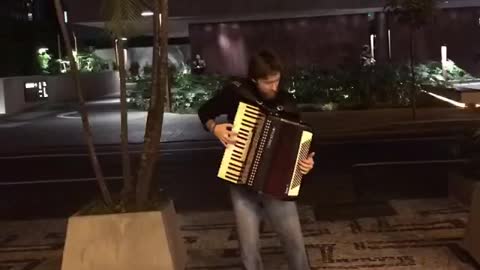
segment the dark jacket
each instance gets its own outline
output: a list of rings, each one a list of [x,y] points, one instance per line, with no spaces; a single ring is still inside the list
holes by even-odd
[[[272,111],[279,113],[282,117],[297,121],[300,121],[300,112],[293,97],[287,92],[281,89],[273,100],[267,100],[263,99],[257,89],[255,84],[249,80],[243,79],[241,80],[235,80],[228,84],[213,97],[200,107],[198,111],[198,115],[205,130],[208,130],[205,125],[208,120],[213,119],[226,113],[228,122],[233,123],[239,102],[241,101]]]

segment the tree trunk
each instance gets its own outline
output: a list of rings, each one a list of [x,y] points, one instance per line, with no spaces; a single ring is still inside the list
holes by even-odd
[[[146,208],[149,199],[152,176],[157,156],[157,148],[160,141],[163,122],[164,103],[168,76],[168,61],[167,57],[168,41],[168,0],[155,0],[154,17],[153,16],[154,26],[153,68],[152,81],[152,94],[151,105],[148,113],[145,136],[144,149],[138,174],[137,193],[137,209],[142,210]]]
[[[128,147],[128,109],[127,105],[126,82],[126,77],[125,58],[123,42],[120,38],[115,43],[115,48],[119,67],[120,85],[121,116],[121,140],[122,162],[124,184],[122,192],[122,200],[126,207],[130,203],[133,195],[134,189],[134,182],[131,172],[131,166]]]
[[[383,12],[378,12],[377,15],[376,29],[378,34],[377,35],[378,42],[379,46],[377,46],[377,50],[376,59],[377,64],[385,64],[389,62],[389,54],[388,47],[389,49],[388,35],[387,14]]]
[[[410,61],[411,81],[411,101],[412,117],[414,121],[416,118],[416,97],[417,93],[416,89],[415,68],[414,70],[415,64],[414,60],[415,62],[414,45],[415,47],[414,38],[414,33],[415,29],[412,25],[410,28]]]
[[[167,82],[165,97],[165,111],[167,112],[171,112],[171,86],[169,81],[170,81],[169,74],[167,77]]]
[[[167,78],[165,84],[166,82],[166,89],[164,93],[165,95],[165,99],[164,103],[165,103],[164,111],[167,112],[171,112],[172,108],[171,103],[171,81],[172,83],[171,76],[171,71],[169,66],[168,68],[168,62],[167,63]],[[168,57],[167,56],[167,61],[168,61]],[[168,54],[168,49],[167,52]]]
[[[60,0],[54,0],[57,18],[60,26],[71,66],[71,69],[79,102],[79,107],[82,121],[84,136],[88,149],[88,151],[92,166],[102,194],[104,201],[109,208],[113,209],[113,203],[110,191],[107,186],[96,154],[89,122],[88,113],[85,106],[84,98],[79,79],[79,73],[76,61],[73,55],[73,51],[69,33],[67,30],[67,25],[65,25],[63,8],[61,4]]]

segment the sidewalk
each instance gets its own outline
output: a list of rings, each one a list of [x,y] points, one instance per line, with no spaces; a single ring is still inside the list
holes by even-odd
[[[316,141],[328,141],[346,139],[356,139],[392,136],[411,136],[415,134],[422,136],[439,133],[446,134],[456,133],[480,127],[480,113],[455,108],[449,109],[418,109],[416,121],[412,121],[410,109],[393,109],[358,111],[308,112],[303,113],[304,120],[314,128]],[[82,126],[80,116],[77,111],[60,106],[56,108],[30,112],[0,119],[0,153],[10,153],[31,151],[38,148],[59,147],[76,147],[84,145]],[[118,102],[106,100],[88,104],[91,127],[95,144],[100,145],[120,145],[120,115]],[[203,129],[196,114],[185,114],[165,113],[161,141],[165,143],[170,142],[208,141],[216,139]],[[147,113],[139,111],[130,111],[128,116],[129,120],[129,144],[138,145],[143,143]]]
[[[424,199],[422,200],[396,200],[385,203],[391,213],[376,213],[370,209],[369,216],[357,218],[353,213],[354,207],[347,211],[351,217],[340,220],[322,219],[320,209],[311,206],[303,205],[298,208],[309,262],[313,269],[356,269],[360,270],[377,269],[471,270],[477,269],[462,251],[461,244],[465,230],[465,224],[469,210],[446,199]],[[11,221],[0,221],[1,230],[0,235],[0,269],[60,270],[67,223],[67,219],[49,219],[47,220]],[[218,211],[179,213],[179,226],[188,252],[186,269],[192,270],[211,269],[236,270],[242,269],[233,211]],[[260,235],[261,245],[261,255],[266,269],[287,270],[286,259],[278,238],[271,225],[267,223],[261,229]]]

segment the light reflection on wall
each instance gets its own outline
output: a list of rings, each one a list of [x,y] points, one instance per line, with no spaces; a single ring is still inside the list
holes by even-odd
[[[224,63],[223,62],[224,67],[228,72],[229,74],[237,76],[245,76],[247,73],[247,65],[248,57],[247,53],[244,39],[240,31],[240,27],[238,23],[228,24],[223,23],[219,25],[218,30],[219,31],[217,41],[220,49],[220,53]]]
[[[282,59],[287,69],[315,64],[322,68],[328,69],[356,64],[361,51],[361,46],[368,43],[368,23],[367,16],[363,14],[344,16],[329,16],[313,18],[238,22],[230,22],[222,24],[218,23],[189,24],[190,42],[193,54],[198,53],[207,61],[207,73],[230,75],[242,75],[246,73],[248,65],[248,58],[259,49],[274,49]]]

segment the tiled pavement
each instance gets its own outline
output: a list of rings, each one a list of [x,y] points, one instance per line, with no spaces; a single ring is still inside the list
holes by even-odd
[[[447,199],[422,199],[389,201],[395,215],[341,220],[329,220],[315,217],[315,209],[309,206],[300,206],[301,219],[308,255],[312,269],[383,269],[394,270],[398,269],[447,270],[461,269],[465,270],[476,269],[460,251],[460,245],[464,232],[469,210]],[[0,221],[0,270],[59,270],[67,220],[61,219],[30,221]],[[179,213],[181,228],[188,250],[188,270],[214,269],[235,270],[240,268],[238,245],[232,211],[218,211],[216,212],[199,212]],[[267,222],[261,228],[262,252],[266,269],[287,269],[280,244]]]

